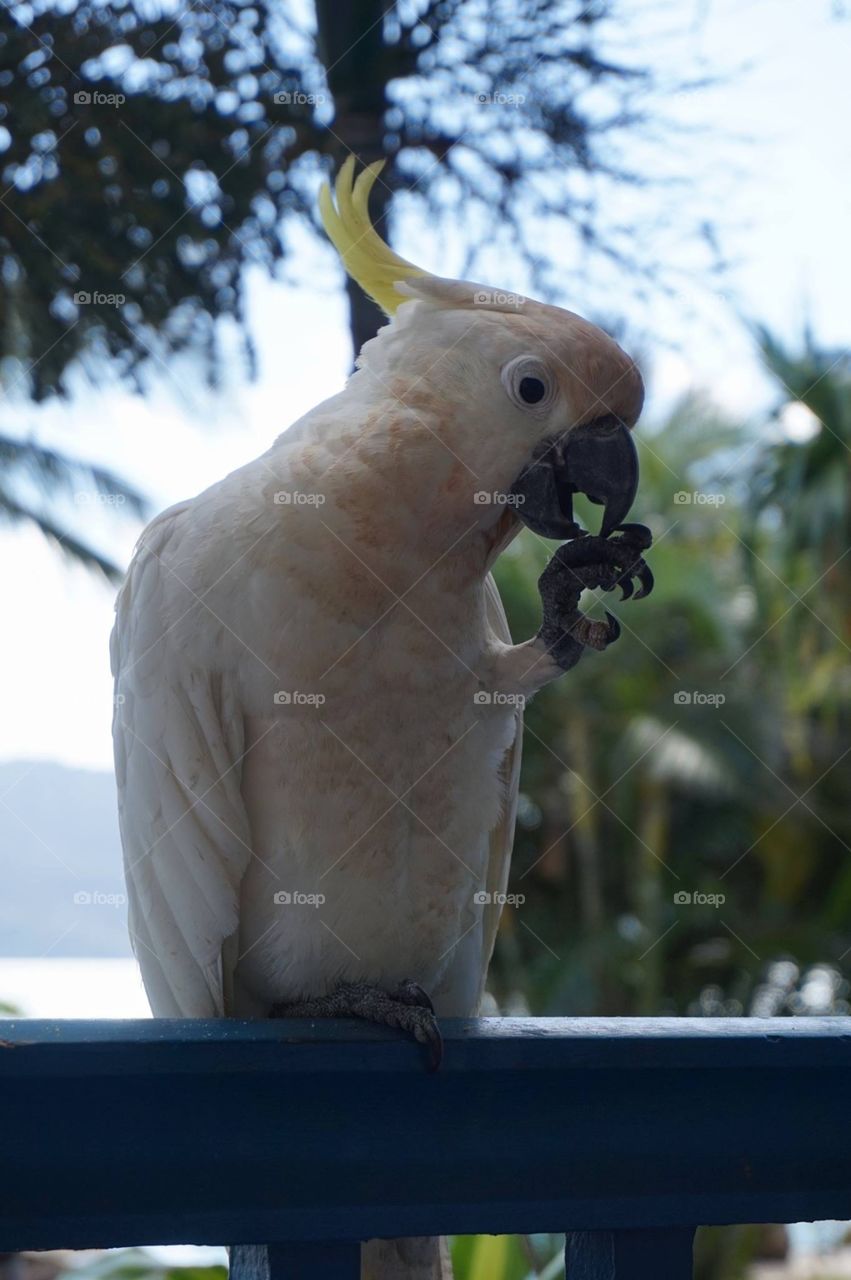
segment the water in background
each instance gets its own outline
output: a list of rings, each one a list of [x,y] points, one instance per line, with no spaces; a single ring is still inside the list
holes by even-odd
[[[41,1018],[145,1018],[151,1016],[135,960],[120,958],[8,958],[0,957],[0,1005],[11,1005],[21,1016]]]

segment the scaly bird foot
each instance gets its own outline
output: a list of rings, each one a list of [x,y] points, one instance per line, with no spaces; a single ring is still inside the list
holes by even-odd
[[[617,570],[614,585],[622,588],[622,600],[633,595],[632,579],[636,578],[641,588],[634,595],[635,600],[644,598],[652,592],[654,585],[653,575],[642,554],[652,545],[652,536],[649,529],[637,523],[629,523],[617,527],[607,540],[603,554],[603,560],[606,566]]]
[[[296,1002],[275,1004],[270,1011],[270,1017],[303,1018],[334,1018],[356,1017],[406,1031],[428,1048],[429,1071],[436,1071],[442,1061],[443,1043],[430,998],[418,984],[407,979],[390,991],[364,983],[341,983],[329,994]]]
[[[641,588],[635,595],[635,599],[645,598],[652,591],[654,583],[652,573],[643,558],[643,551],[647,550],[652,540],[649,530],[638,524],[628,524],[619,527],[607,538],[589,536],[571,541],[559,548],[556,554],[564,567],[573,570],[578,586],[590,588],[598,587],[608,591],[620,586],[623,600],[633,595],[632,579],[637,578]]]
[[[624,524],[606,538],[586,535],[559,546],[538,582],[544,611],[544,619],[539,635],[560,667],[565,671],[577,662],[584,647],[602,650],[619,637],[620,627],[616,619],[607,610],[605,622],[589,619],[578,608],[582,590],[600,588],[608,592],[620,586],[623,600],[633,595],[633,577],[639,582],[640,588],[633,598],[640,599],[648,595],[653,587],[653,575],[641,555],[652,543],[650,531],[640,524]]]

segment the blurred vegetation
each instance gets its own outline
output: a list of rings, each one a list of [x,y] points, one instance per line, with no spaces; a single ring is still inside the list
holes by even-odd
[[[622,638],[606,655],[587,654],[575,671],[547,688],[527,707],[520,808],[510,890],[526,899],[504,913],[489,985],[504,1012],[539,1014],[753,1016],[847,1014],[851,944],[851,665],[851,353],[821,350],[810,333],[793,352],[763,329],[756,338],[776,389],[775,409],[761,421],[736,422],[699,394],[685,398],[662,424],[645,428],[640,441],[642,482],[634,517],[651,525],[656,543],[649,556],[658,585],[649,600],[612,605],[623,626]],[[530,1275],[561,1277],[555,1240],[540,1243],[536,1271],[522,1238],[478,1238],[456,1244],[457,1280],[519,1280]],[[744,1226],[699,1231],[695,1273],[698,1280],[740,1280],[756,1258],[783,1256],[783,1230]],[[524,531],[496,567],[514,636],[533,635],[540,614],[536,583],[552,547]],[[587,507],[589,528],[600,516]]]
[[[521,806],[510,888],[526,901],[506,913],[492,972],[492,988],[501,1006],[541,1014],[705,1014],[847,1012],[847,985],[840,971],[851,953],[851,813],[846,802],[851,786],[851,666],[851,486],[851,356],[822,350],[808,334],[800,351],[788,352],[767,332],[759,332],[760,349],[777,388],[776,409],[761,422],[735,423],[698,395],[688,396],[663,424],[642,433],[642,483],[634,516],[653,527],[656,543],[649,556],[658,584],[649,600],[613,606],[624,628],[615,650],[585,656],[576,671],[542,691],[527,709]],[[539,612],[535,582],[549,554],[549,546],[525,532],[502,559],[496,570],[515,636],[533,634]]]
[[[82,1280],[227,1280],[227,1268],[223,1265],[188,1266],[164,1264],[152,1253],[142,1248],[106,1252],[81,1266],[74,1266],[67,1274]]]

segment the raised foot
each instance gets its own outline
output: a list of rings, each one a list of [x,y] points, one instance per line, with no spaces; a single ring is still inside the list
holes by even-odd
[[[601,588],[608,592],[620,586],[623,600],[634,595],[635,600],[648,596],[653,587],[653,576],[642,555],[652,543],[650,531],[640,524],[624,524],[607,537],[586,535],[559,546],[538,582],[544,610],[544,621],[539,634],[554,658],[564,670],[573,665],[584,647],[602,650],[619,637],[620,629],[617,620],[607,611],[605,621],[590,620],[579,609],[579,598],[584,589]],[[634,593],[633,578],[638,581],[640,589]]]
[[[435,1071],[440,1065],[443,1053],[443,1043],[430,998],[417,983],[406,980],[390,991],[364,983],[341,983],[329,994],[296,1002],[275,1004],[270,1011],[270,1016],[278,1018],[334,1018],[357,1017],[382,1025],[397,1027],[409,1033],[428,1048],[429,1071]]]

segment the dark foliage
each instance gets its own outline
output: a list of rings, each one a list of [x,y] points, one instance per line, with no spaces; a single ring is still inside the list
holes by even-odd
[[[224,316],[243,321],[243,272],[248,263],[273,269],[285,253],[282,227],[290,215],[311,219],[318,167],[331,170],[352,150],[366,161],[385,154],[392,161],[373,197],[380,224],[395,190],[409,190],[431,216],[454,222],[478,246],[477,225],[503,226],[545,292],[563,274],[567,247],[556,262],[541,247],[541,219],[563,218],[581,247],[629,259],[632,228],[594,219],[603,183],[641,185],[638,175],[618,156],[642,125],[656,85],[642,67],[607,55],[621,6],[572,0],[516,6],[501,0],[455,0],[401,4],[386,15],[381,0],[316,1],[315,28],[300,30],[279,4],[213,0],[202,5],[80,2],[73,5],[0,5],[0,178],[0,265],[3,281],[0,351],[8,370],[36,399],[67,390],[68,368],[79,356],[93,376],[108,355],[130,377],[151,354],[161,357],[190,347],[205,353],[208,377],[216,377],[215,319]],[[376,311],[351,289],[354,345],[375,331]]]

